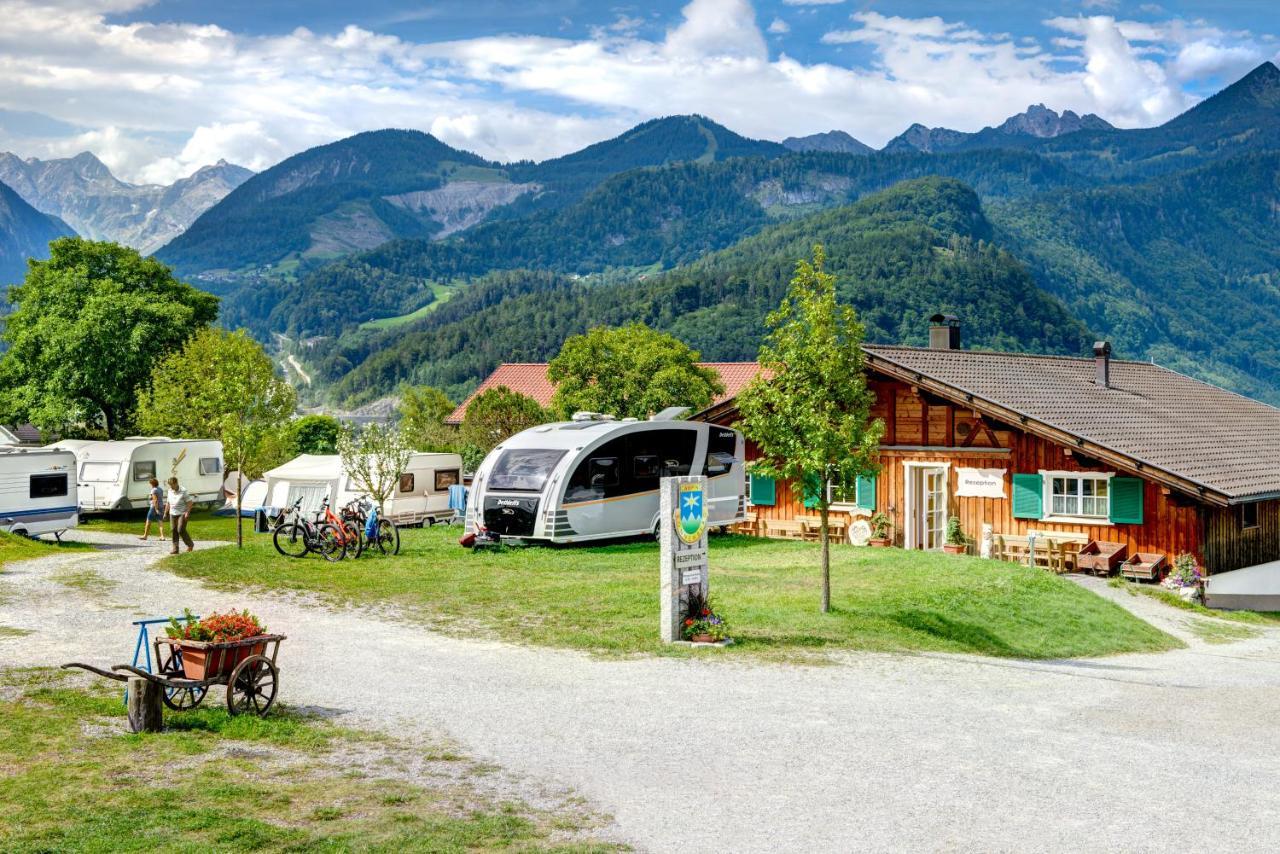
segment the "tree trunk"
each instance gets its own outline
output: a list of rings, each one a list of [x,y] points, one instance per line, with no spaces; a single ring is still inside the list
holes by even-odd
[[[115,439],[116,424],[116,420],[113,407],[102,403],[101,410],[103,415],[105,427],[108,439]]]
[[[135,733],[148,732],[160,732],[163,728],[163,717],[162,694],[164,689],[159,683],[132,675],[128,680],[127,717],[131,731]]]
[[[822,485],[823,492],[819,499],[821,554],[822,582],[821,609],[822,613],[828,613],[830,609],[830,550],[829,527],[829,506],[827,498],[829,484],[825,478]]]
[[[243,549],[243,522],[242,509],[243,487],[243,477],[238,475],[237,482],[238,489],[236,499],[237,539],[237,547]]]

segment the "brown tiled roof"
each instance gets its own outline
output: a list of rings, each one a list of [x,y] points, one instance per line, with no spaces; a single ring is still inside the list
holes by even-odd
[[[556,387],[547,377],[548,363],[503,363],[490,374],[467,399],[462,402],[444,421],[448,424],[460,424],[465,416],[467,408],[478,395],[490,389],[505,386],[511,390],[529,396],[544,407],[549,405]],[[734,397],[760,370],[757,362],[704,362],[699,365],[716,371],[726,391],[717,397],[713,405]]]
[[[1109,388],[1095,384],[1095,359],[972,351],[868,345],[865,349],[873,368],[878,360],[1021,415],[1148,466],[1202,486],[1233,501],[1280,494],[1280,410],[1150,363],[1111,360]]]

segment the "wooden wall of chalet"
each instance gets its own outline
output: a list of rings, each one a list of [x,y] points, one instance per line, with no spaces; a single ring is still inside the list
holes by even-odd
[[[1268,501],[1258,503],[1257,527],[1243,528],[1240,507],[1213,508],[1205,510],[1205,528],[1203,552],[1204,564],[1210,573],[1231,570],[1280,559],[1280,501]]]
[[[1089,538],[1126,543],[1130,552],[1153,551],[1173,555],[1187,550],[1201,558],[1212,571],[1248,565],[1236,561],[1249,540],[1229,540],[1223,533],[1217,536],[1222,549],[1229,541],[1235,550],[1228,562],[1223,554],[1211,559],[1201,550],[1206,510],[1192,500],[1165,493],[1158,485],[1145,480],[1143,525],[1107,524],[1065,524],[1013,518],[1011,474],[1053,471],[1115,471],[1114,467],[1100,465],[1066,452],[1066,448],[1007,425],[984,422],[970,410],[917,394],[901,383],[877,380],[870,384],[878,396],[873,415],[885,420],[886,430],[882,443],[881,472],[877,480],[877,509],[893,518],[896,543],[902,545],[906,480],[904,461],[950,463],[949,478],[950,514],[959,516],[965,533],[976,541],[984,524],[991,524],[995,534],[1026,535],[1029,531],[1078,533]],[[1006,468],[1005,499],[956,497],[957,467]],[[782,480],[776,484],[775,505],[754,507],[759,519],[788,519],[816,512],[804,508],[800,490]],[[1272,554],[1267,559],[1280,559],[1280,504],[1266,514],[1269,526],[1249,554]],[[758,455],[749,442],[748,459]],[[735,412],[724,420],[731,424],[737,417]]]

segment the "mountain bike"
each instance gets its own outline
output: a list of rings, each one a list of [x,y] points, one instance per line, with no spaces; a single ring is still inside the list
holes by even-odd
[[[400,548],[400,536],[398,527],[390,519],[380,516],[377,506],[366,496],[360,496],[343,508],[343,519],[359,526],[363,535],[365,551],[376,549],[382,554],[398,555]]]
[[[337,529],[346,554],[350,554],[354,559],[360,556],[364,548],[361,526],[348,519],[345,510],[341,518],[332,511],[327,498],[323,503],[320,514],[323,517],[323,521]]]
[[[302,499],[300,497],[290,510],[279,518],[273,532],[273,544],[279,554],[300,559],[313,551],[329,562],[336,562],[345,558],[346,548],[343,535],[330,523],[316,523],[306,519],[301,510]]]

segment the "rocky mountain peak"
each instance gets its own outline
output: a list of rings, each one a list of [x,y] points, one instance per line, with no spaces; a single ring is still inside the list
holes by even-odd
[[[1023,134],[1041,138],[1050,138],[1084,129],[1099,130],[1113,129],[1112,125],[1100,117],[1092,113],[1081,116],[1070,110],[1066,110],[1060,114],[1042,104],[1036,104],[1029,107],[1023,112],[1009,118],[996,129],[1005,134]]]

